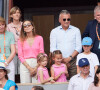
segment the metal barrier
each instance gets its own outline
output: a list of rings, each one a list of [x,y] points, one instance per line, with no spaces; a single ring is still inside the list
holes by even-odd
[[[18,87],[18,90],[31,90],[33,86],[41,86],[45,89],[43,90],[67,90],[68,86],[68,82],[63,82],[65,83],[61,82],[63,83],[59,82],[61,83],[57,82],[52,84],[50,83],[45,84],[35,83],[24,83],[26,84],[17,83]]]

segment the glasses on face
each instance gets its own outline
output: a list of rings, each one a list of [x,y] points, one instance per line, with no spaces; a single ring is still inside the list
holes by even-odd
[[[29,23],[28,24],[24,24],[23,26],[24,28],[29,27],[33,24]]]
[[[65,23],[66,20],[69,21],[72,19],[68,18],[67,20],[65,17],[63,20]]]

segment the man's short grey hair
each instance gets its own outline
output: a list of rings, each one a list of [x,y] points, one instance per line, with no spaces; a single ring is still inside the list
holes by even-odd
[[[100,11],[100,6],[99,5],[95,7],[94,9],[94,13],[95,15],[96,11]]]
[[[71,13],[67,10],[62,10],[59,15],[59,18],[61,14],[69,14]]]

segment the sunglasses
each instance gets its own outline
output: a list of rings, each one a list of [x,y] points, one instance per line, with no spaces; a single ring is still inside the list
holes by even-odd
[[[29,27],[33,24],[29,23],[28,24],[24,24],[23,26],[24,28]]]
[[[65,23],[66,20],[69,21],[72,19],[68,18],[67,20],[65,17],[63,20]]]

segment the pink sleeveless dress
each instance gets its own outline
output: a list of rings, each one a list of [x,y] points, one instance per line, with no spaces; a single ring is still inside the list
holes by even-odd
[[[65,64],[62,63],[60,66],[58,66],[54,64],[52,66],[54,70],[54,76],[56,76],[60,74],[61,72],[65,72],[66,69]],[[66,76],[67,75],[63,74],[58,78],[59,79],[55,81],[57,82],[66,82],[67,81]]]
[[[38,72],[40,71],[38,70],[42,70],[43,72],[43,80],[45,80],[49,78],[49,74],[47,68],[46,67],[44,68],[39,67],[37,71],[38,81],[40,84],[41,82],[40,81],[40,77]]]

